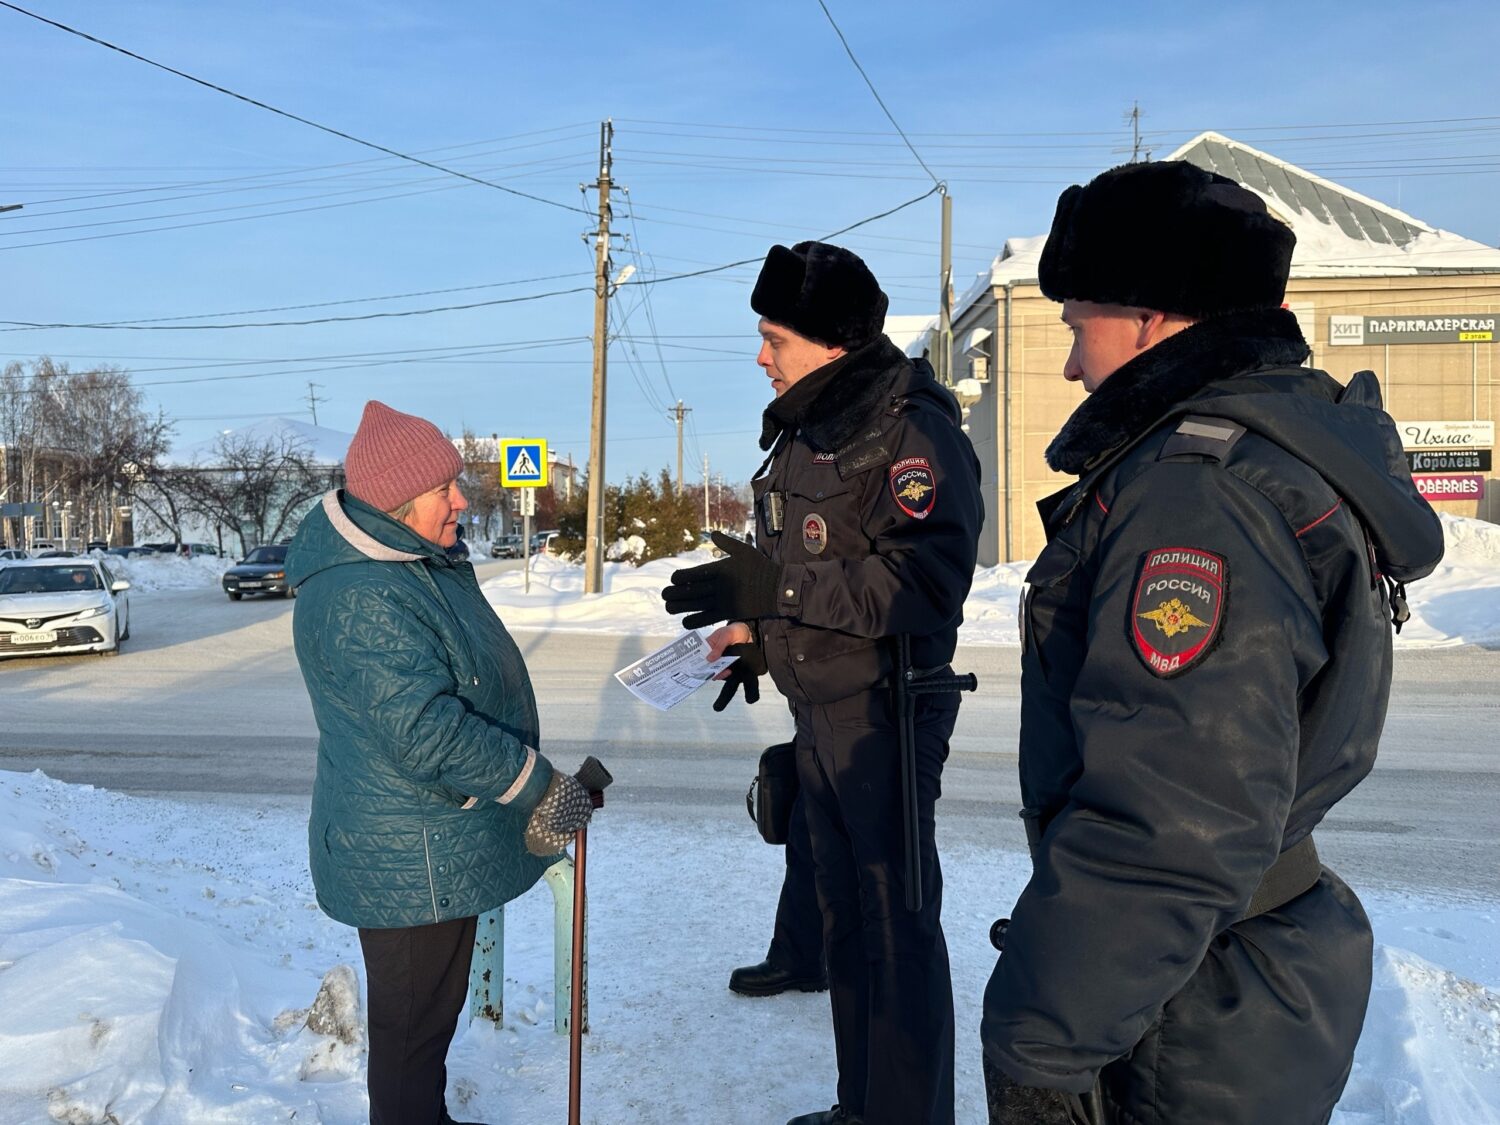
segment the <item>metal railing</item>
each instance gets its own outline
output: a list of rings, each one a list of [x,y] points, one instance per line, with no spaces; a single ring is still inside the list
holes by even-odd
[[[479,917],[470,974],[470,1020],[487,1019],[498,1027],[503,1023],[504,987],[504,907]],[[574,864],[566,855],[544,871],[543,876],[553,896],[554,916],[553,1016],[555,1033],[568,1035],[571,1000]],[[588,1031],[587,984],[587,934],[585,929],[583,949],[582,1031]]]

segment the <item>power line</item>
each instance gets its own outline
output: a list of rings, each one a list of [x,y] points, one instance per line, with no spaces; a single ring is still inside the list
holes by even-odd
[[[816,0],[843,46],[850,60],[863,79],[882,110],[918,163],[933,181],[935,186],[940,186],[940,181],[928,166],[897,122],[873,83],[856,57],[843,33],[823,0]]]
[[[593,284],[514,297],[417,309],[296,320],[237,322],[209,324],[168,324],[141,322],[127,323],[77,323],[0,320],[0,324],[15,329],[90,329],[120,331],[201,331],[208,330],[303,326],[398,318],[529,302],[553,297],[594,291]],[[647,286],[714,274],[761,261],[762,257],[753,257],[689,272],[643,279],[633,284]],[[886,210],[859,220],[824,236],[830,239],[890,216],[926,199],[941,189],[941,185],[936,185],[924,193]],[[0,6],[11,6],[4,0],[0,0]]]
[[[67,25],[30,11],[6,0],[0,0],[0,6],[8,9],[206,88],[326,133],[393,157],[449,174],[468,181],[571,212],[581,212],[581,208],[510,188],[364,139],[284,110],[182,71]]]

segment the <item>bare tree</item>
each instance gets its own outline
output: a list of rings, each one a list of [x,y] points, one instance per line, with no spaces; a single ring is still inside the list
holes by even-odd
[[[498,448],[494,439],[477,437],[472,430],[466,427],[457,443],[464,465],[464,473],[460,480],[461,488],[468,503],[470,514],[479,517],[481,537],[489,538],[500,531],[499,525],[492,526],[509,502],[508,491],[499,484]]]
[[[313,500],[341,483],[342,467],[318,464],[308,443],[289,432],[260,437],[230,433],[220,434],[208,459],[165,477],[166,490],[178,492],[178,511],[203,517],[217,528],[221,537],[226,529],[240,540],[242,554],[256,544],[275,543],[293,530]]]
[[[155,462],[165,451],[172,428],[163,415],[151,416],[125,370],[107,366],[77,373],[45,356],[29,365],[9,364],[0,375],[0,444],[7,446],[5,477],[14,476],[18,499],[41,500],[52,494],[71,508],[79,538],[106,538],[114,525],[115,512],[129,496],[135,466]]]

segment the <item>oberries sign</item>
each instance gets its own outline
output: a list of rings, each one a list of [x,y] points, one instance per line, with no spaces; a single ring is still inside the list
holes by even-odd
[[[1477,475],[1420,475],[1413,478],[1418,491],[1422,496],[1430,501],[1441,500],[1483,500],[1485,478]]]
[[[1467,501],[1484,499],[1485,477],[1481,474],[1490,472],[1495,426],[1493,421],[1467,421],[1418,421],[1397,423],[1406,452],[1406,457],[1418,492],[1430,501]]]

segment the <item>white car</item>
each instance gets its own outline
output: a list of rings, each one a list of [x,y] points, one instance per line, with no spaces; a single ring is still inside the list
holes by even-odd
[[[0,657],[58,653],[93,652],[114,656],[130,631],[128,591],[131,583],[118,578],[105,561],[93,558],[53,558],[12,562],[0,569]]]
[[[17,548],[0,549],[0,565],[7,562],[30,559],[30,555],[24,550]]]

